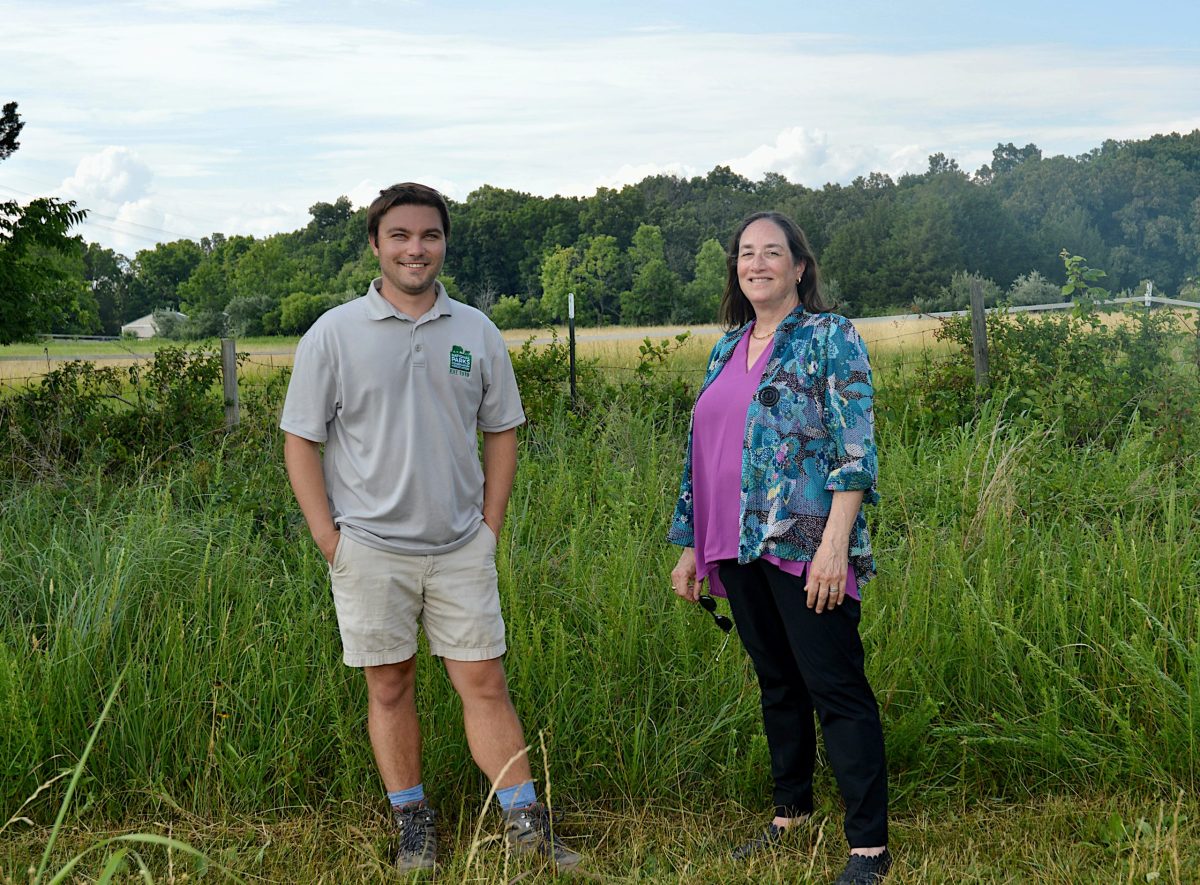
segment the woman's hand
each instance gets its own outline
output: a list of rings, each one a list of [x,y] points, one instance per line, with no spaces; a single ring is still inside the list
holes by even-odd
[[[678,563],[671,573],[672,588],[677,595],[693,603],[697,602],[699,595],[699,584],[696,580],[696,565],[694,548],[686,547],[682,550]]]
[[[814,555],[807,572],[806,590],[807,594],[807,606],[819,614],[823,611],[833,609],[845,599],[845,584],[848,571],[848,543],[838,544],[826,538],[822,542]]]
[[[807,606],[818,614],[841,604],[845,598],[845,585],[848,572],[849,535],[863,498],[863,492],[859,491],[834,491],[831,509],[820,544],[808,568],[806,586]]]

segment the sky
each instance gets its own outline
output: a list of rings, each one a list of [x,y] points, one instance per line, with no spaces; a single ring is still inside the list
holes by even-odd
[[[397,180],[420,180],[461,201],[483,183],[538,194],[588,195],[660,173],[693,177],[723,164],[756,181],[770,171],[814,188],[871,173],[923,172],[930,154],[941,151],[969,172],[988,162],[997,143],[1037,144],[1046,155],[1085,153],[1106,141],[1200,129],[1200,3],[1021,0],[778,2],[768,0],[551,2],[200,0],[0,0],[0,103],[17,100],[24,125],[18,152],[0,165],[0,200],[49,195],[72,199],[90,212],[82,236],[130,256],[159,242],[221,233],[263,236],[305,225],[310,205],[347,195],[357,207]]]

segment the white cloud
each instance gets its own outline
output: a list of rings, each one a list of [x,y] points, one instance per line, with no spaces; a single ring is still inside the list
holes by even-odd
[[[369,179],[364,179],[349,190],[346,195],[354,207],[364,207],[369,205],[386,185],[382,185],[377,181]]]
[[[700,173],[695,168],[679,162],[672,162],[663,164],[652,163],[626,164],[621,166],[613,172],[595,179],[589,187],[578,191],[576,195],[589,195],[601,187],[618,189],[624,185],[636,183],[650,176],[663,175],[670,175],[682,178],[690,178]]]
[[[108,146],[98,153],[87,155],[80,160],[73,175],[62,182],[60,189],[66,196],[86,202],[98,200],[108,203],[123,203],[136,200],[145,194],[153,177],[151,169],[131,150],[122,146]]]
[[[219,11],[271,9],[279,5],[278,0],[156,0],[155,4],[147,4],[152,8],[160,10],[164,8],[186,11]]]
[[[996,142],[1036,143],[1047,153],[1081,153],[1109,137],[1136,138],[1195,124],[1200,98],[1200,66],[1194,57],[1053,45],[1018,45],[906,51],[802,34],[697,33],[676,28],[647,30],[644,18],[623,35],[594,37],[561,29],[555,38],[433,33],[367,5],[338,21],[304,21],[289,4],[251,24],[243,17],[202,14],[196,10],[258,7],[269,0],[177,0],[174,6],[141,8],[78,5],[66,17],[51,5],[27,3],[6,20],[5,75],[30,127],[18,160],[22,174],[71,187],[84,206],[117,217],[123,204],[150,200],[167,230],[271,233],[271,224],[303,225],[309,204],[345,193],[359,206],[396,180],[423,180],[458,200],[483,183],[540,193],[586,194],[661,173],[691,176],[725,163],[754,180],[771,170],[814,187],[877,171],[921,171],[928,153],[945,152],[969,171],[988,160]],[[451,10],[428,8],[445,29],[455,28]]]
[[[283,230],[293,230],[303,226],[308,220],[307,209],[285,203],[274,202],[261,204],[247,203],[239,206],[225,215],[221,223],[213,229],[229,233],[246,234],[261,237]]]
[[[162,240],[174,239],[167,225],[166,215],[151,193],[154,172],[135,152],[124,146],[110,145],[98,152],[85,155],[78,163],[73,174],[62,181],[57,192],[59,196],[74,200],[89,213],[82,231],[86,237],[128,255]]]
[[[132,201],[116,204],[105,204],[101,209],[85,206],[90,211],[80,230],[85,239],[93,241],[127,256],[133,256],[137,251],[153,247],[156,243],[180,238],[169,231],[170,220],[151,198],[145,197]]]
[[[143,198],[135,201],[123,203],[116,212],[116,223],[132,228],[140,228],[152,230],[162,230],[167,220],[164,212],[149,199]]]
[[[331,202],[340,194],[346,195],[355,208],[368,207],[380,193],[384,189],[402,181],[410,180],[419,182],[435,189],[448,198],[463,201],[473,188],[465,187],[458,183],[439,176],[424,176],[414,174],[407,177],[396,177],[386,181],[379,179],[364,179],[346,192],[344,185],[331,184],[331,188],[336,190],[341,187],[340,193],[319,198],[325,202]]]
[[[925,169],[928,152],[918,145],[889,146],[856,144],[841,140],[834,141],[822,130],[807,130],[803,127],[791,127],[780,132],[772,144],[763,144],[741,157],[725,161],[733,170],[752,180],[759,180],[768,172],[779,173],[792,181],[812,187],[819,187],[830,182],[847,183],[857,177],[877,171],[896,176],[905,172],[919,172]]]

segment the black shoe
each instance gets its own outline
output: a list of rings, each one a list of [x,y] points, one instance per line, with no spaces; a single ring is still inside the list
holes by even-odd
[[[550,811],[539,802],[528,806],[505,811],[503,815],[506,825],[505,839],[514,850],[539,856],[546,860],[552,860],[559,869],[572,869],[581,862],[581,856],[565,846],[553,830]]]
[[[396,869],[403,872],[432,869],[436,866],[437,858],[436,825],[436,812],[422,801],[401,807],[392,807],[393,819],[399,832],[399,844],[395,860]]]
[[[869,856],[858,854],[851,854],[848,863],[833,885],[875,885],[882,882],[892,864],[892,857],[886,848],[882,853],[876,856]]]
[[[731,851],[731,856],[734,861],[745,861],[759,854],[771,851],[779,847],[782,843],[785,831],[791,827],[779,827],[774,822],[770,822],[765,830]]]

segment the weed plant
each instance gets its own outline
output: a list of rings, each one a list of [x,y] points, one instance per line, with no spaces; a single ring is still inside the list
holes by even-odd
[[[865,588],[863,638],[883,715],[897,811],[1058,795],[1132,791],[1169,802],[1200,787],[1200,461],[1186,449],[1165,444],[1161,426],[1134,410],[1101,439],[1083,441],[1037,414],[1013,418],[1009,401],[998,396],[958,424],[930,414],[918,388],[879,376],[882,503],[870,512],[881,576]],[[275,420],[285,377],[246,390],[243,428],[175,458],[114,471],[89,463],[63,464],[54,476],[6,475],[0,543],[0,819],[6,819],[85,746],[109,688],[127,668],[125,683],[77,786],[72,821],[110,821],[145,815],[282,820],[303,809],[372,806],[380,790],[365,733],[365,689],[359,672],[343,667],[326,569],[288,492]],[[522,461],[498,555],[514,700],[530,735],[544,736],[555,797],[565,806],[697,809],[724,803],[761,810],[769,793],[769,765],[752,672],[735,639],[727,648],[705,613],[673,596],[668,576],[678,552],[663,541],[676,493],[688,419],[678,373],[645,373],[622,385],[588,374],[588,390],[573,410],[552,367],[542,366],[538,390],[525,389],[533,420],[522,432]],[[424,779],[438,804],[472,815],[488,788],[468,759],[458,702],[438,662],[421,653],[417,701],[426,732]],[[61,798],[49,789],[21,813],[48,825]]]

